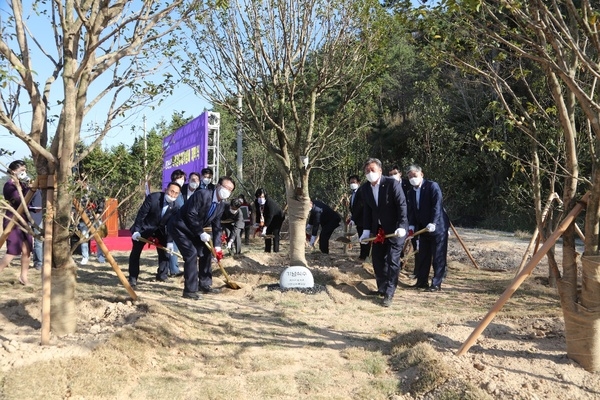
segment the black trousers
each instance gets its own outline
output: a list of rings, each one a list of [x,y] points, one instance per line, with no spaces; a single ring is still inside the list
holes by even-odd
[[[360,244],[360,251],[359,258],[360,260],[364,260],[368,257],[371,252],[371,242],[367,242],[366,244]],[[360,226],[357,225],[356,228],[359,239],[360,238],[364,230],[364,228]]]
[[[138,278],[140,269],[140,257],[146,243],[139,241],[132,240],[132,249],[129,258],[129,267],[128,271],[130,277]],[[158,260],[159,264],[156,276],[157,279],[167,279],[170,262],[170,255],[165,251],[157,248]],[[152,237],[156,237],[159,241],[160,245],[166,247],[166,236],[156,234]]]
[[[396,289],[400,270],[400,255],[405,239],[397,237],[388,238],[382,243],[372,243],[371,253],[372,262],[376,278],[377,286],[379,292],[387,296],[393,297]]]
[[[336,220],[338,221],[333,221],[321,227],[321,231],[319,239],[319,248],[322,253],[327,254],[329,253],[329,242],[330,238],[335,230],[339,227],[341,220]]]
[[[432,235],[428,233],[419,235],[419,250],[416,255],[415,262],[417,281],[417,285],[427,285],[429,280],[429,275],[433,264],[434,273],[432,281],[432,286],[440,286],[444,278],[447,267],[447,258],[448,232],[447,231]]]
[[[273,235],[273,239],[269,238],[265,238],[265,252],[271,252],[271,246],[273,243],[273,252],[279,252],[280,242],[280,232],[282,224],[283,224],[284,218],[273,218],[270,225],[267,226],[266,235]]]
[[[169,225],[171,234],[184,260],[184,292],[198,292],[199,286],[206,287],[212,287],[212,268],[211,264],[212,258],[212,253],[206,245],[199,237],[192,234],[186,228],[182,228],[179,224]]]

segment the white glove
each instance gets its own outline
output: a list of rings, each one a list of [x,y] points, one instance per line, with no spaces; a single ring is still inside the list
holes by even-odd
[[[436,228],[436,225],[432,223],[428,223],[430,224],[427,224],[426,228],[428,231],[429,232],[434,232]]]
[[[209,242],[211,238],[211,235],[205,232],[203,232],[199,235],[200,237],[200,239],[204,242]]]
[[[262,231],[262,236],[265,236],[267,231],[267,227],[264,227]]]
[[[230,242],[227,243],[227,249],[231,249],[233,244],[234,243],[230,241]]]
[[[311,238],[309,244],[312,248],[313,247],[317,237],[315,236],[311,236]]]
[[[397,228],[395,231],[395,235],[402,238],[406,236],[406,230],[403,228]]]
[[[370,230],[363,230],[363,232],[359,239],[359,242],[362,244],[366,244],[365,240],[369,238],[370,236]]]
[[[216,247],[214,247],[215,253],[221,252],[222,250],[222,248],[218,246]]]
[[[133,241],[138,241],[138,240],[141,236],[142,235],[138,232],[134,232],[131,237]]]
[[[169,250],[171,253],[174,249],[174,243],[172,242],[168,242],[166,246],[167,250]]]
[[[309,235],[312,231],[312,225],[307,224],[306,227],[306,231]]]

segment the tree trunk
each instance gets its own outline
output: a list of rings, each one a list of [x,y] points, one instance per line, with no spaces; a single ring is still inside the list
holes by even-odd
[[[582,287],[580,299],[580,304],[572,304],[570,308],[563,307],[568,356],[590,372],[600,372],[600,256],[587,256],[582,258]]]
[[[75,298],[76,276],[74,263],[72,259],[69,262],[69,266],[64,268],[52,268],[52,275],[51,304],[51,329],[54,334],[60,336],[76,332],[76,317]],[[70,251],[66,253],[70,255]]]

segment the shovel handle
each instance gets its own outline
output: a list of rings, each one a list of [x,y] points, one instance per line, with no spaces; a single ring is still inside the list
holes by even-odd
[[[167,252],[168,253],[175,255],[183,260],[183,256],[179,253],[169,249],[159,244],[157,244],[142,237],[140,237],[136,240],[155,246],[157,248]]]
[[[217,264],[224,276],[227,283],[231,282],[227,273],[221,264],[219,259],[217,257],[215,249],[212,243],[212,239],[208,242],[204,242],[205,244],[211,252],[214,259],[217,260]]]

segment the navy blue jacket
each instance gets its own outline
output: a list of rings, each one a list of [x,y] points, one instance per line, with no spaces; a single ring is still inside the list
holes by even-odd
[[[445,234],[449,228],[449,219],[444,209],[443,202],[442,191],[437,183],[429,180],[423,179],[420,191],[420,195],[419,208],[417,208],[416,199],[416,192],[414,188],[409,191],[407,196],[409,224],[414,226],[416,231],[426,227],[430,223],[434,223],[437,229],[429,235],[438,235]]]
[[[370,182],[365,184],[358,189],[362,191],[362,196],[364,200],[364,207],[363,228],[370,231],[372,236],[377,234],[379,223],[381,225],[386,235],[394,233],[397,228],[408,229],[407,205],[401,183],[390,177],[382,176],[380,179],[380,183],[378,195],[378,202],[376,205]]]

